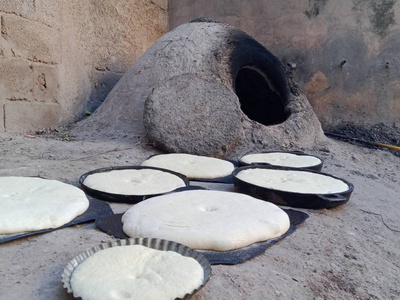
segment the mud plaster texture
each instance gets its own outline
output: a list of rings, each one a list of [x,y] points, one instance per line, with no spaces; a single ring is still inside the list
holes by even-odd
[[[221,265],[213,266],[211,280],[191,299],[319,299],[400,299],[398,280],[400,273],[400,226],[398,215],[400,208],[399,196],[400,191],[399,158],[384,150],[369,149],[338,141],[328,140],[323,148],[307,151],[324,159],[323,171],[346,179],[355,185],[354,192],[346,205],[333,209],[312,210],[300,209],[310,215],[309,219],[291,235],[270,248],[264,253],[246,262],[232,266]],[[157,153],[152,147],[140,141],[133,145],[123,139],[98,141],[80,140],[66,132],[58,135],[39,135],[27,136],[4,134],[0,136],[0,176],[39,176],[77,185],[80,175],[92,169],[116,165],[138,165],[150,155]],[[114,239],[96,228],[92,222],[14,241],[0,245],[0,299],[71,299],[61,284],[61,274],[68,261],[81,252],[100,243]],[[227,184],[204,184],[200,184],[211,189],[232,191],[234,186]],[[124,204],[111,204],[113,211],[118,214],[125,211],[131,206]]]
[[[340,126],[344,124],[369,125],[381,122],[388,124],[400,121],[400,100],[399,96],[400,76],[400,61],[398,56],[400,29],[400,1],[396,0],[379,1],[369,0],[300,0],[289,3],[281,1],[260,0],[248,1],[223,1],[201,0],[194,2],[190,0],[169,0],[169,24],[172,29],[195,18],[206,16],[232,25],[248,33],[276,55],[285,64],[293,65],[295,79],[304,90],[324,128]],[[324,88],[314,83],[319,80],[324,82]]]
[[[209,22],[191,22],[182,25],[164,35],[127,71],[93,115],[74,126],[73,133],[78,136],[92,132],[92,139],[126,137],[134,141],[146,137],[161,149],[170,152],[182,152],[219,157],[225,157],[237,149],[248,148],[260,149],[275,147],[291,148],[302,147],[311,147],[324,139],[320,123],[303,92],[299,90],[290,73],[286,74],[286,70],[278,59],[260,44],[245,33],[228,24]],[[284,103],[287,120],[273,126],[264,126],[250,119],[240,109],[240,102],[235,93],[235,81],[238,71],[245,67],[259,68]]]

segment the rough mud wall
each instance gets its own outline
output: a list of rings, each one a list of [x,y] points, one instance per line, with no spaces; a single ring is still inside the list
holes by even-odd
[[[169,0],[170,29],[190,20],[202,16],[207,16],[233,25],[253,36],[285,63],[292,64],[295,78],[307,96],[322,124],[326,128],[340,125],[344,123],[353,124],[400,123],[400,0],[316,0],[278,1],[264,0],[242,1],[223,0],[219,1],[207,0]]]
[[[81,118],[86,111],[94,111],[106,97],[108,93],[132,63],[138,59],[167,29],[167,0],[19,0],[2,0],[0,4],[0,31],[0,132],[23,132],[50,127]]]

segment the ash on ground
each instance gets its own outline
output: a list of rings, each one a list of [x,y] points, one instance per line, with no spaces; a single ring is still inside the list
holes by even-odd
[[[367,142],[378,143],[390,145],[400,147],[400,128],[394,124],[392,125],[388,125],[381,123],[370,126],[347,125],[330,130],[331,133],[340,135],[361,140]],[[390,152],[396,156],[400,157],[400,151],[377,146],[366,143],[355,141],[347,140],[347,141],[358,144],[365,147],[376,149],[383,149]]]

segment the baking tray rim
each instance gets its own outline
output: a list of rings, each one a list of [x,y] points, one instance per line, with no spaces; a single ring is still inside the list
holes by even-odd
[[[292,151],[274,150],[271,150],[267,151],[261,151],[257,152],[251,151],[245,153],[239,156],[238,159],[239,167],[254,165],[261,165],[270,166],[285,167],[292,168],[298,170],[310,170],[321,171],[324,163],[324,160],[320,157],[316,155],[312,154],[309,154],[305,152],[296,150]],[[311,156],[316,158],[320,160],[320,163],[315,165],[306,166],[300,167],[294,167],[271,164],[266,162],[254,162],[250,164],[243,162],[242,159],[245,156],[251,154],[262,154],[265,153],[286,153],[293,154],[301,156]]]
[[[115,166],[99,168],[91,171],[87,172],[80,176],[79,180],[79,184],[80,184],[85,193],[100,200],[113,202],[132,203],[132,204],[137,203],[151,197],[157,196],[174,191],[175,189],[161,193],[147,194],[143,195],[135,194],[128,195],[112,193],[102,191],[90,188],[84,184],[84,180],[90,175],[98,173],[104,173],[116,170],[130,170],[128,169],[136,170],[147,169],[160,171],[164,172],[169,173],[178,177],[183,181],[186,187],[190,185],[188,178],[183,174],[166,169],[154,167],[150,167],[133,165],[127,166]]]
[[[100,244],[84,251],[77,255],[67,263],[66,267],[65,267],[61,276],[63,285],[67,290],[67,292],[73,295],[73,290],[70,283],[73,273],[78,266],[88,258],[98,252],[109,248],[116,247],[134,245],[140,245],[157,250],[166,251],[174,251],[184,256],[193,258],[200,264],[204,272],[204,277],[201,285],[190,293],[188,293],[182,298],[178,297],[174,299],[188,299],[203,287],[207,283],[211,276],[211,265],[205,256],[196,250],[182,244],[168,240],[153,238],[145,238],[141,237],[139,238],[131,238],[118,240]]]

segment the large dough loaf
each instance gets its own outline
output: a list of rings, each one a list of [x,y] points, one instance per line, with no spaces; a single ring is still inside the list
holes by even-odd
[[[258,163],[267,163],[272,165],[279,166],[299,168],[310,167],[315,166],[321,164],[321,160],[319,158],[309,155],[298,155],[293,153],[275,152],[268,152],[266,153],[260,153],[248,154],[242,157],[241,156],[241,161],[247,164]]]
[[[229,192],[202,190],[195,190],[169,194],[148,199],[130,208],[122,217],[123,229],[126,234],[131,237],[150,237],[166,239],[181,243],[195,249],[203,249],[221,251],[231,250],[244,247],[259,241],[263,241],[281,236],[289,229],[290,223],[288,216],[284,211],[275,205],[243,194]]]
[[[292,170],[281,170],[257,168],[251,168],[240,171],[236,176],[236,177],[241,180],[258,186],[282,191],[307,194],[324,194],[341,193],[347,191],[350,187],[343,181],[323,174],[304,171]]]
[[[101,172],[92,174],[87,176],[84,181],[84,185],[95,190],[114,194],[125,195],[150,195],[166,193],[178,188],[186,186],[185,181],[178,176],[168,172],[154,169],[122,169],[120,170],[114,170],[107,172]]]
[[[234,171],[234,164],[225,160],[209,157],[179,153],[172,153],[170,154],[166,154],[156,155],[143,162],[142,166],[158,167],[170,170],[183,174],[189,178],[196,179],[212,179],[229,176]]]
[[[0,234],[7,234],[52,228],[56,228],[66,224],[87,210],[89,202],[84,192],[77,187],[54,180],[50,180],[30,177],[0,177]]]

